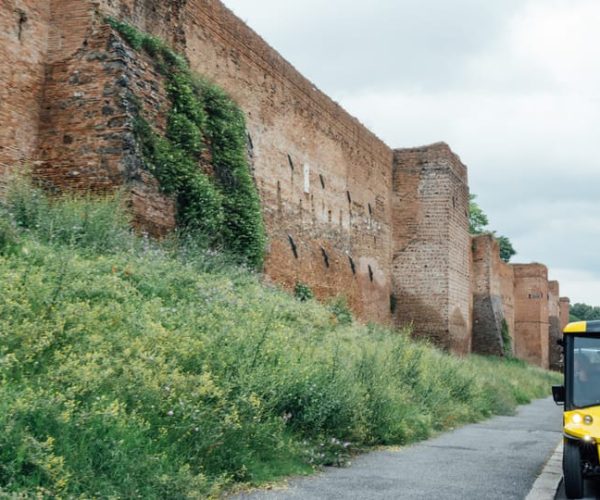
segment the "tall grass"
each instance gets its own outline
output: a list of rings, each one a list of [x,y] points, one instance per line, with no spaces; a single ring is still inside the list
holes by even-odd
[[[14,186],[0,211],[0,495],[37,495],[50,497],[193,498],[213,496],[238,483],[257,484],[287,474],[307,473],[322,463],[343,463],[351,451],[378,444],[404,444],[427,438],[431,433],[497,414],[510,414],[516,405],[547,394],[556,376],[519,362],[480,358],[457,359],[409,339],[408,334],[339,320],[337,312],[312,300],[302,302],[262,283],[257,276],[191,244],[179,242],[154,243],[135,237],[128,228],[128,218],[118,197],[99,200],[71,198],[51,201],[25,182]]]

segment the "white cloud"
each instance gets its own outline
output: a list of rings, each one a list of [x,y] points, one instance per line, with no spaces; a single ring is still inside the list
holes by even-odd
[[[570,298],[572,304],[577,303],[586,303],[591,305],[595,305],[599,303],[598,299],[600,296],[600,280],[598,275],[588,272],[575,269],[563,268],[556,268],[551,270],[550,278],[559,281],[561,286],[560,292],[562,296],[566,296]]]
[[[285,2],[278,0],[224,0],[298,68],[394,148],[412,146],[446,140],[469,167],[472,191],[479,195],[478,202],[489,214],[492,227],[512,238],[521,260],[546,262],[554,276],[561,280],[564,293],[600,306],[600,264],[595,255],[600,245],[600,150],[596,139],[600,128],[600,58],[596,53],[600,43],[600,2],[596,0],[505,0],[498,2],[475,0],[376,0],[367,4],[348,0]]]
[[[597,90],[600,83],[600,60],[597,56],[597,49],[600,39],[597,28],[600,21],[600,3],[596,0],[535,0],[526,6],[521,14],[514,19],[510,38],[512,52],[521,54],[522,58],[531,64],[533,69],[537,67],[548,74],[565,89],[576,93],[587,92],[597,95]]]

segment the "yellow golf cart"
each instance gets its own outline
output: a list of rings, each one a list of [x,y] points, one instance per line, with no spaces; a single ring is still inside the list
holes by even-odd
[[[600,321],[589,321],[572,323],[566,326],[562,343],[564,350],[564,386],[553,386],[553,398],[559,404],[564,404],[563,428],[564,438],[563,473],[567,498],[577,499],[583,497],[583,483],[584,477],[600,476]]]

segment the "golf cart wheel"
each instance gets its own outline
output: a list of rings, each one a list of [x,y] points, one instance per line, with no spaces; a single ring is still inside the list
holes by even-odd
[[[566,440],[564,445],[563,464],[563,471],[566,496],[570,499],[580,499],[583,495],[583,476],[581,458],[581,450],[579,445],[577,442],[570,440]]]

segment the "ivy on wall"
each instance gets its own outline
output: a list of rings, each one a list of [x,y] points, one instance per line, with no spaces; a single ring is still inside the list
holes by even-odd
[[[217,86],[198,77],[192,73],[185,59],[167,46],[162,40],[142,32],[127,24],[108,17],[107,23],[117,31],[134,50],[143,51],[152,58],[158,70],[167,80],[166,87],[171,104],[165,136],[158,133],[142,114],[141,103],[136,103],[137,113],[134,124],[134,133],[139,144],[145,167],[156,177],[164,193],[177,197],[178,224],[185,229],[199,233],[208,239],[211,245],[219,245],[248,264],[258,268],[263,264],[266,239],[258,193],[251,174],[247,158],[246,127],[244,114],[226,93]],[[198,165],[201,154],[208,144],[211,149],[214,176],[207,175]]]

